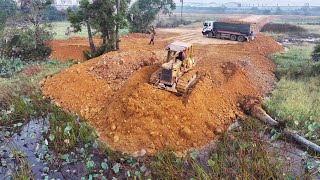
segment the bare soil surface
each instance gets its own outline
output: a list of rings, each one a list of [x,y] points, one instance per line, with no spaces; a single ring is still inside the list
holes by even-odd
[[[158,31],[155,46],[148,45],[149,37],[143,34],[131,34],[121,38],[121,50],[117,52],[111,52],[94,59],[73,66],[54,76],[44,80],[43,93],[54,101],[57,105],[79,114],[97,129],[100,139],[114,149],[137,155],[146,153],[153,154],[165,148],[169,148],[181,152],[192,149],[198,149],[209,143],[213,138],[222,132],[237,118],[241,118],[243,114],[237,105],[239,98],[248,95],[262,97],[271,91],[276,80],[273,72],[275,65],[267,60],[267,56],[283,49],[276,42],[262,34],[258,34],[256,40],[250,43],[235,43],[231,41],[210,39],[203,37],[200,32],[196,33],[189,29],[188,35],[176,29]],[[175,40],[182,40],[194,43],[197,62],[196,69],[200,75],[199,81],[188,95],[180,97],[166,91],[158,89],[147,83],[151,74],[158,69],[159,65],[165,61],[165,46]],[[69,41],[71,49],[85,41],[77,38],[77,42],[69,40],[57,42],[66,44],[63,50],[54,52],[53,56],[58,54],[67,58],[68,54]],[[70,52],[76,55],[80,49]]]

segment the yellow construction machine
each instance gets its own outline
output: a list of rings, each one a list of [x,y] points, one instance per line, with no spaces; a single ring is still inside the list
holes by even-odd
[[[193,70],[196,63],[194,57],[194,49],[193,45],[188,43],[182,42],[174,42],[167,46],[166,50],[168,51],[166,63],[162,64],[160,68],[155,72],[152,75],[149,82],[159,88],[179,94],[183,94],[187,93],[190,88],[194,85],[197,79],[197,71]]]

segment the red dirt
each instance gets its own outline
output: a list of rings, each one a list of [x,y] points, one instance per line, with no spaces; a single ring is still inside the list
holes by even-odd
[[[25,68],[20,72],[18,74],[19,77],[28,77],[38,73],[42,71],[41,67],[38,65],[33,65]]]
[[[72,60],[75,61],[81,61],[85,60],[85,57],[83,51],[87,51],[91,49],[89,48],[88,44],[88,40],[84,38],[76,37],[72,37],[66,40],[56,40],[50,41],[49,40],[48,45],[51,49],[51,55],[48,57],[51,59],[56,59],[60,61]],[[95,38],[94,43],[96,44],[100,44],[100,40]]]
[[[214,137],[222,132],[230,123],[238,117],[242,117],[243,113],[237,105],[239,99],[244,96],[251,96],[260,97],[270,92],[275,81],[273,70],[276,66],[265,57],[275,52],[281,51],[282,47],[266,36],[258,34],[254,42],[247,43],[216,45],[195,45],[195,51],[198,62],[196,67],[201,77],[196,85],[188,96],[179,97],[169,92],[158,89],[147,83],[150,76],[159,66],[151,65],[165,59],[165,53],[164,49],[169,42],[164,40],[173,34],[166,34],[159,32],[157,36],[156,46],[148,46],[148,36],[136,35],[130,35],[122,38],[121,51],[108,53],[102,56],[80,64],[75,65],[52,77],[46,79],[43,89],[43,93],[59,105],[79,114],[95,127],[101,139],[111,147],[124,152],[131,153],[143,150],[150,154],[154,153],[165,148],[170,148],[181,152],[193,148],[199,148],[209,143]]]

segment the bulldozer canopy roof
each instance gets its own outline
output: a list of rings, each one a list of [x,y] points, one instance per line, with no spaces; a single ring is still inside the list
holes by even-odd
[[[192,44],[184,42],[183,42],[178,41],[174,42],[168,45],[166,49],[167,50],[178,52],[184,51],[185,50],[190,47],[192,47]]]

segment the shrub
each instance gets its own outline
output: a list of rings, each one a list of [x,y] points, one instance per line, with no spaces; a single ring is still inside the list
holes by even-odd
[[[0,58],[0,77],[10,77],[17,72],[21,71],[23,69],[24,65],[24,63],[18,58]]]
[[[104,54],[104,53],[112,51],[115,48],[112,45],[108,44],[101,44],[100,47],[97,48],[95,53],[89,52],[91,51],[85,51],[87,50],[83,51],[83,52],[86,59],[87,60],[97,57],[98,57]]]
[[[48,56],[49,56],[51,51],[49,47],[46,46],[46,42],[52,39],[53,37],[53,33],[47,28],[52,28],[50,27],[45,26],[41,26],[37,28],[37,29],[29,27],[22,28],[18,29],[19,28],[13,28],[7,29],[5,33],[7,37],[11,37],[9,41],[8,42],[3,44],[3,48],[6,52],[6,54],[10,57],[18,57],[23,61],[40,60],[44,60]]]
[[[316,45],[312,54],[312,60],[318,62],[316,61],[320,61],[320,44]]]
[[[267,32],[282,33],[302,33],[307,31],[307,30],[299,26],[294,25],[290,24],[283,24],[273,23],[269,23],[265,25],[264,26],[261,31],[263,32]]]

